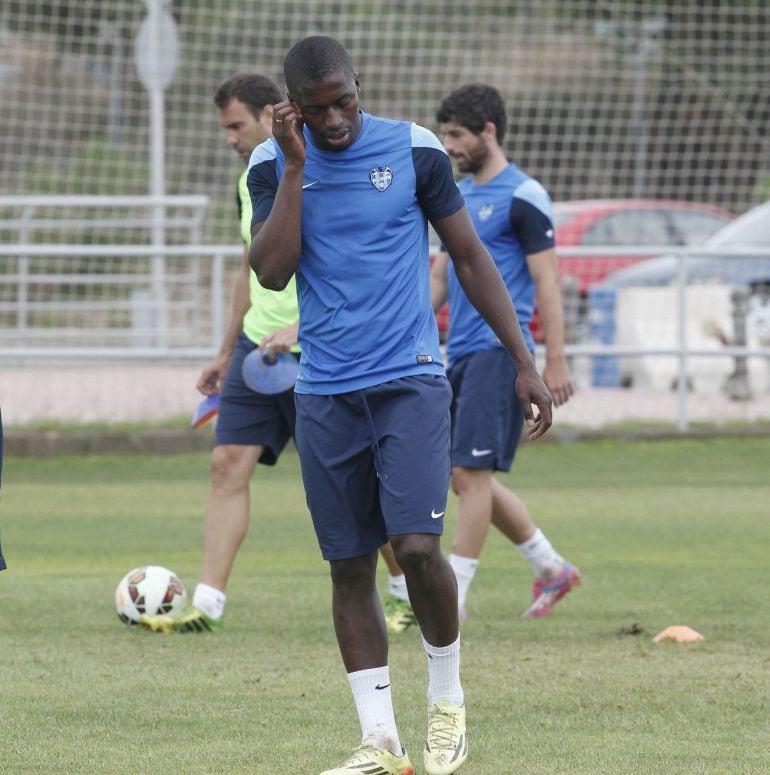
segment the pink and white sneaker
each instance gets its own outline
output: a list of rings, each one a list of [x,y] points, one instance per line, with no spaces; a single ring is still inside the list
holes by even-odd
[[[560,600],[575,586],[580,585],[581,577],[579,569],[566,562],[559,573],[551,579],[536,579],[533,585],[533,601],[529,608],[523,613],[523,618],[543,618],[551,612],[556,604]]]

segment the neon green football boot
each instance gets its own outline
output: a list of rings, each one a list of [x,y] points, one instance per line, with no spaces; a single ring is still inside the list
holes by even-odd
[[[388,630],[393,633],[400,633],[405,631],[417,623],[416,617],[410,603],[406,600],[396,597],[392,594],[388,594],[384,602],[384,614]]]
[[[325,771],[320,775],[414,775],[414,770],[405,752],[399,757],[387,750],[376,748],[372,741],[367,740],[354,750],[349,758],[337,767]]]
[[[178,614],[158,615],[142,615],[139,622],[141,626],[156,632],[170,633],[174,632],[185,633],[220,633],[223,629],[223,618],[214,619],[196,607],[190,605]]]
[[[468,748],[465,718],[465,707],[456,705],[446,700],[437,700],[430,709],[428,731],[423,757],[425,772],[429,775],[453,775],[466,759],[468,754]]]

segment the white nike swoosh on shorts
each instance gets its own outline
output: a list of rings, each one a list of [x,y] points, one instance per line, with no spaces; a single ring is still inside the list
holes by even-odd
[[[436,510],[432,510],[431,515],[432,518],[435,519],[441,518],[445,513],[445,511],[438,513],[434,511]]]
[[[479,450],[474,447],[471,451],[471,455],[474,457],[479,457],[487,455],[492,453],[494,449],[489,449]]]

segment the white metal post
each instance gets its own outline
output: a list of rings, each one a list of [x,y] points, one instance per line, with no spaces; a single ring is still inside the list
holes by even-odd
[[[680,253],[677,257],[678,264],[677,287],[677,303],[678,309],[677,332],[677,341],[679,353],[678,364],[679,362],[677,386],[677,416],[676,421],[677,429],[683,432],[688,430],[687,398],[688,388],[688,381],[687,366],[688,362],[686,324],[687,316],[686,301],[687,279],[687,253]]]
[[[27,337],[29,310],[29,256],[25,254],[20,254],[17,259],[18,285],[18,292],[17,297],[18,301],[17,324],[18,341],[20,345],[27,341]],[[25,245],[29,244],[30,238],[30,223],[33,215],[34,205],[23,208],[20,220],[19,237],[20,244]]]
[[[155,306],[154,317],[157,346],[164,349],[168,343],[168,295],[166,287],[166,258],[162,251],[165,243],[165,205],[159,203],[152,206],[152,245],[160,250],[151,258],[152,296]],[[151,177],[150,194],[153,198],[165,196],[165,185],[164,110],[163,90],[154,87],[150,93]]]
[[[155,198],[163,197],[165,192],[164,101],[164,92],[173,80],[177,61],[178,36],[175,21],[167,10],[170,0],[143,0],[149,13],[140,26],[135,45],[135,63],[138,74],[149,95],[150,167],[150,195]],[[157,346],[162,349],[168,345],[168,294],[166,286],[166,260],[162,249],[165,244],[165,206],[159,202],[152,207],[151,226],[151,243],[159,252],[151,258],[152,289],[151,293],[155,307],[154,316]]]

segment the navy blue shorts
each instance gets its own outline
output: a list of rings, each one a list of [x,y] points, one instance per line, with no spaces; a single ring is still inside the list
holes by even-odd
[[[448,371],[448,377],[453,391],[451,460],[452,466],[475,469],[510,470],[521,435],[524,421],[523,411],[515,390],[517,371],[515,364],[506,351],[501,347],[472,353],[459,359]]]
[[[228,372],[221,392],[219,412],[216,425],[215,445],[261,445],[264,449],[258,463],[274,465],[290,437],[294,435],[296,416],[293,388],[276,395],[265,395],[254,392],[244,383],[242,375],[242,364],[245,357],[258,346],[241,332],[236,342]]]
[[[307,500],[323,557],[327,560],[347,559],[371,553],[387,542],[389,536],[418,533],[440,535],[443,530],[449,480],[450,414],[451,391],[444,375],[417,375],[394,380],[358,391],[332,396],[296,394],[297,414],[297,442]]]

